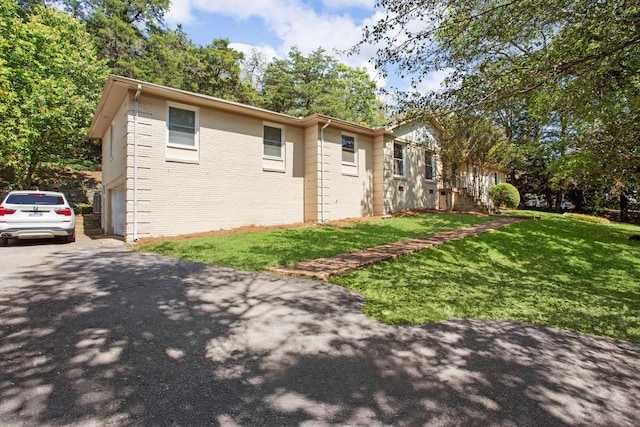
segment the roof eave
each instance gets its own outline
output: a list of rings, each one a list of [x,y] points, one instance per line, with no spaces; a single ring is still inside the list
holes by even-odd
[[[275,123],[306,127],[312,125],[324,124],[330,121],[333,126],[350,132],[373,135],[391,135],[392,133],[383,128],[371,128],[321,114],[315,114],[305,117],[297,117],[207,95],[199,94],[111,74],[107,82],[89,130],[89,137],[101,138],[114,117],[117,107],[114,103],[119,102],[126,92],[135,91],[140,86],[142,95],[162,97],[175,102],[179,102],[196,106],[212,108],[246,115]]]

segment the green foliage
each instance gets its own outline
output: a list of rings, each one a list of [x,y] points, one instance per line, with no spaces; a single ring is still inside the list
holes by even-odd
[[[146,54],[145,49],[146,40],[145,31],[150,31],[161,26],[165,12],[169,9],[170,0],[134,0],[130,1],[116,0],[62,0],[60,3],[75,17],[86,24],[88,30],[95,38],[99,58],[106,60],[111,72],[129,77],[135,77],[138,60]]]
[[[224,39],[216,39],[206,46],[196,46],[187,36],[181,27],[172,30],[165,26],[163,18],[169,7],[169,0],[134,1],[114,0],[93,0],[87,1],[66,0],[61,1],[72,14],[86,24],[88,30],[95,38],[100,58],[106,60],[112,73],[181,89],[251,104],[257,104],[257,92],[251,85],[241,80],[239,63],[243,58],[243,54],[229,47],[229,41]]]
[[[458,0],[380,0],[378,5],[390,12],[375,25],[366,29],[362,42],[380,45],[375,62],[384,70],[393,66],[411,78],[415,88],[429,72],[447,69],[452,70],[441,93],[405,95],[401,109],[434,110],[441,115],[450,111],[471,112],[489,119],[524,156],[514,164],[514,176],[519,175],[527,190],[544,197],[550,207],[559,208],[565,193],[597,196],[596,206],[618,198],[623,211],[625,201],[638,195],[640,170],[638,135],[640,119],[640,39],[637,35],[640,9],[635,2],[594,2],[590,0],[545,0],[537,2],[494,2]]]
[[[516,187],[511,184],[507,183],[499,183],[501,184],[494,185],[490,187],[488,193],[493,203],[497,208],[504,207],[510,208],[514,208],[518,207],[520,200],[520,195]]]
[[[572,213],[568,212],[563,214],[563,216],[568,218],[580,220],[598,224],[609,224],[610,220],[606,218],[589,215],[584,214]]]
[[[83,215],[88,215],[93,213],[93,205],[88,203],[79,203],[74,206],[74,210],[76,214]]]
[[[215,39],[210,45],[198,47],[188,40],[181,28],[174,30],[164,30],[155,27],[145,39],[145,54],[136,60],[134,67],[131,72],[134,78],[154,83],[244,103],[253,104],[257,103],[257,92],[247,83],[242,82],[241,76],[240,62],[243,58],[243,54],[229,47],[229,41],[225,39]]]
[[[46,165],[49,166],[68,169],[76,171],[101,171],[101,164],[95,162],[91,160],[72,158],[59,158],[56,162]]]
[[[106,79],[107,71],[103,62],[97,59],[92,39],[79,22],[65,14],[44,6],[33,6],[23,18],[15,3],[9,0],[0,0],[0,89],[3,95],[0,110],[3,125],[0,129],[0,151],[2,166],[13,168],[17,186],[29,186],[39,165],[63,155],[73,153],[77,145],[83,140],[97,103],[100,91]]]
[[[458,164],[466,160],[471,162],[473,166],[483,170],[490,167],[506,166],[511,158],[509,151],[509,142],[485,117],[471,113],[467,114],[445,115],[438,120],[443,128],[439,138],[439,152],[444,168],[444,181],[449,183]]]
[[[608,226],[568,220],[559,215],[534,213],[543,217],[539,220],[515,224],[492,232],[449,243],[410,255],[332,277],[330,281],[362,294],[366,299],[364,309],[365,313],[383,322],[395,324],[416,324],[468,317],[511,320],[640,342],[640,299],[636,298],[640,290],[640,243],[627,239],[630,232],[640,233],[638,226],[614,224]]]
[[[193,238],[144,246],[141,249],[179,258],[245,270],[256,271],[305,260],[320,258],[370,247],[489,221],[492,218],[457,214],[429,214],[420,216],[367,221],[343,227],[321,226],[276,230],[261,232]]]
[[[366,70],[353,68],[340,64],[333,58],[325,54],[323,49],[318,49],[306,57],[297,49],[293,48],[286,59],[276,59],[266,66],[262,82],[261,93],[264,99],[262,106],[271,110],[297,116],[305,116],[313,114],[323,114],[368,126],[380,125],[382,121],[382,109],[376,97],[376,85],[368,76]]]

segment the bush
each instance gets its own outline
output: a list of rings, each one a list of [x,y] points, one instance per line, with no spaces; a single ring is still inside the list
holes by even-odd
[[[489,188],[489,196],[497,210],[501,207],[514,208],[518,207],[520,200],[520,195],[517,189],[513,185],[506,183],[500,183]]]
[[[75,205],[75,209],[74,210],[76,214],[86,215],[94,213],[93,212],[93,205],[91,204],[83,203],[79,203]]]
[[[563,216],[574,219],[600,224],[609,224],[610,220],[606,218],[588,215],[583,214],[571,213],[564,213]]]

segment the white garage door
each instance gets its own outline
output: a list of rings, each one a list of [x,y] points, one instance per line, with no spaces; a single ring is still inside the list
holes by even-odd
[[[114,235],[124,236],[125,232],[125,192],[124,188],[120,188],[112,191],[112,222],[114,230]]]

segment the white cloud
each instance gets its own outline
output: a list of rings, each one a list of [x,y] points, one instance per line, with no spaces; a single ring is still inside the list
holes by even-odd
[[[429,73],[422,81],[418,86],[418,91],[422,93],[433,91],[437,91],[441,89],[441,85],[447,76],[448,77],[454,70],[452,69],[447,69],[443,70],[439,70],[434,72]]]
[[[184,24],[188,24],[194,20],[194,16],[192,14],[192,9],[191,0],[171,0],[170,8],[168,12],[165,16],[165,18],[170,25]]]
[[[279,56],[275,49],[269,46],[258,46],[241,43],[229,43],[229,47],[244,54],[246,58],[250,56],[253,52],[255,50],[264,55],[266,60],[270,61]]]
[[[361,41],[363,27],[367,25],[372,26],[386,14],[382,10],[374,10],[375,0],[323,0],[324,11],[318,12],[301,0],[172,0],[170,10],[166,17],[171,25],[191,23],[198,20],[198,12],[224,15],[238,20],[241,27],[243,20],[257,17],[263,21],[266,29],[273,34],[281,43],[277,46],[252,46],[241,43],[235,43],[231,37],[231,47],[247,54],[255,47],[270,59],[276,56],[285,57],[294,45],[304,54],[308,54],[321,47],[330,55],[334,56],[340,61],[352,67],[364,67],[379,87],[384,87],[388,80],[379,75],[370,61],[376,54],[376,46],[363,45],[358,53],[351,55],[342,54]],[[358,21],[347,13],[350,8],[360,8]],[[371,11],[371,16],[361,18],[367,9]],[[340,13],[330,13],[331,10],[340,10]]]
[[[362,27],[356,24],[354,20],[347,14],[318,13],[309,6],[298,0],[245,0],[238,2],[227,0],[172,0],[171,7],[166,19],[169,23],[174,25],[180,23],[185,24],[194,21],[195,10],[226,15],[241,20],[251,17],[257,17],[262,19],[266,27],[282,41],[282,45],[277,47],[281,52],[288,52],[291,47],[298,46],[303,53],[308,53],[321,46],[330,51],[336,49],[343,50],[352,46],[360,40]],[[373,3],[369,0],[349,0],[345,4],[365,4],[369,6]]]
[[[321,3],[323,3],[325,7],[335,9],[347,9],[357,7],[368,9],[373,9],[375,6],[375,0],[325,0]]]

